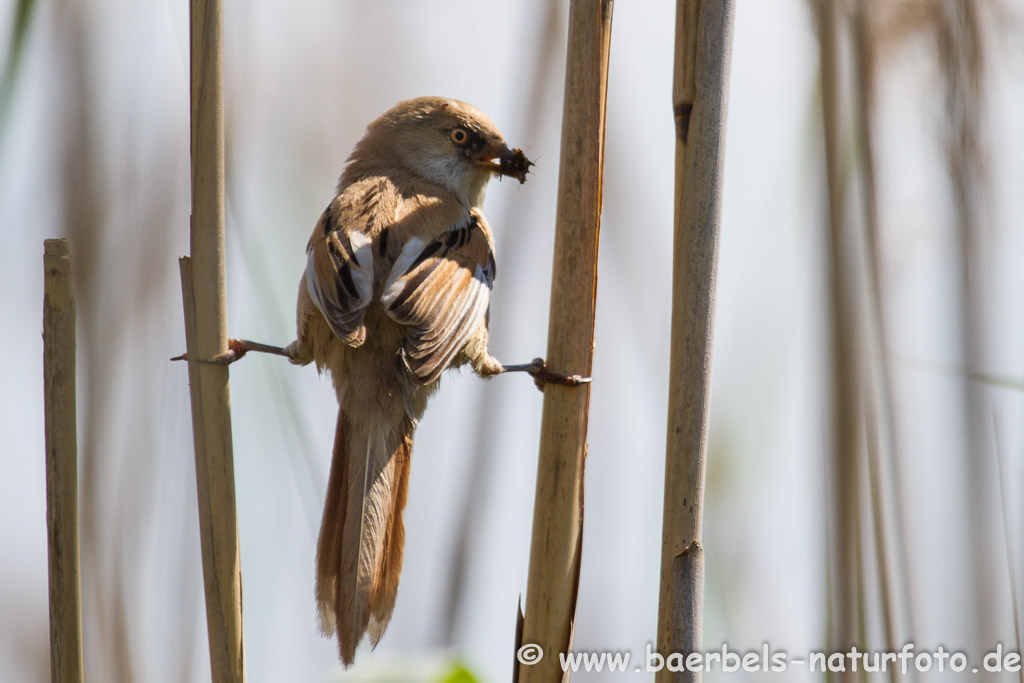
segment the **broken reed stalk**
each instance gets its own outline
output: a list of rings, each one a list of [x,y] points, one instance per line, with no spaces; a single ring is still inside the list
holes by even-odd
[[[612,12],[612,1],[573,0],[570,6],[554,260],[547,352],[547,364],[556,371],[587,376],[591,375],[597,279],[597,261],[601,206],[606,92]],[[571,647],[579,575],[583,512],[583,479],[590,392],[589,383],[573,388],[548,383],[545,387],[525,615],[522,642],[541,646],[545,655],[536,665],[519,667],[519,679],[525,683],[561,681],[562,675],[558,655]]]
[[[836,651],[845,650],[857,643],[860,630],[858,577],[861,573],[856,548],[860,537],[860,487],[863,482],[860,466],[862,396],[854,351],[855,336],[858,332],[855,317],[852,264],[848,254],[843,226],[847,187],[840,156],[843,128],[841,119],[839,50],[837,8],[832,0],[816,0],[820,54],[825,156],[828,194],[827,265],[826,269],[832,344],[833,438],[831,471],[832,489],[829,546],[832,551],[830,584],[832,589],[829,649]],[[838,680],[853,680],[852,674],[839,674]]]
[[[67,239],[49,239],[44,241],[44,303],[43,320],[47,519],[49,574],[49,605],[51,681],[71,683],[83,681],[78,501],[76,394],[76,316],[72,285],[72,262]]]
[[[211,669],[213,681],[239,683],[245,679],[239,550],[236,518],[228,372],[225,366],[199,362],[227,351],[224,227],[225,214],[224,165],[222,4],[220,0],[190,0],[191,62],[191,126],[192,204],[190,243],[191,258],[180,259],[191,397],[204,582]]]
[[[666,469],[658,633],[658,651],[664,655],[701,649],[703,553],[700,547],[709,407],[713,315],[720,220],[729,70],[734,10],[733,0],[678,0],[677,12],[673,101],[676,131],[673,287],[666,456]],[[658,683],[671,680],[700,681],[700,672],[670,672],[665,668],[655,676]]]

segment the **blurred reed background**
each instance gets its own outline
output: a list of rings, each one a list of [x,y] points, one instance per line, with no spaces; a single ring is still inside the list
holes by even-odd
[[[706,524],[705,648],[784,649],[793,655],[856,642],[873,650],[902,645],[965,651],[974,664],[997,643],[1015,647],[1024,546],[1024,228],[1024,4],[1019,0],[741,1],[737,3],[716,327]],[[48,680],[41,351],[42,239],[71,237],[78,300],[84,650],[87,680],[176,681],[208,679],[186,370],[166,360],[185,348],[175,257],[188,250],[188,8],[183,2],[17,2],[0,11],[4,64],[0,86],[0,309],[7,359],[0,367],[0,680]],[[494,352],[511,363],[544,353],[566,32],[563,2],[310,3],[226,3],[229,328],[233,335],[287,344],[305,241],[365,123],[402,98],[438,93],[471,101],[538,164],[528,184],[493,183],[486,210],[497,231],[499,271],[491,317]],[[673,3],[621,3],[615,9],[608,105],[602,245],[582,564],[575,647],[643,652],[656,630],[668,348],[673,141],[671,90]],[[407,516],[406,566],[392,627],[376,652],[363,651],[346,680],[439,680],[459,662],[485,682],[509,678],[516,604],[525,587],[541,402],[530,381],[450,375],[419,428]],[[331,680],[337,676],[333,644],[316,632],[312,595],[314,544],[333,433],[334,399],[327,381],[275,358],[251,358],[231,369],[249,680]],[[761,680],[758,674],[716,674],[706,680]],[[584,675],[587,680],[636,679],[629,673]],[[934,672],[902,680],[957,680]],[[821,680],[792,670],[784,680]]]

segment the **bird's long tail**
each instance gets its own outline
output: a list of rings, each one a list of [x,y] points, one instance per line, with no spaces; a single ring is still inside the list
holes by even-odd
[[[372,644],[376,645],[388,624],[394,607],[403,560],[404,530],[402,515],[406,502],[414,424],[403,411],[385,424],[369,424],[349,419],[342,405],[338,415],[331,469],[317,551],[316,599],[322,631],[327,635],[337,634],[340,658],[346,667],[352,664],[356,648],[364,633],[369,632]]]

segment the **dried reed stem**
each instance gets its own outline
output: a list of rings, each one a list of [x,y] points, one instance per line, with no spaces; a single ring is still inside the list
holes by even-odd
[[[867,281],[868,295],[866,301],[869,312],[867,325],[870,336],[871,357],[877,360],[864,380],[869,385],[865,391],[866,464],[868,479],[867,492],[874,538],[873,554],[877,566],[883,642],[888,650],[894,650],[902,641],[898,639],[899,621],[896,586],[893,568],[895,563],[905,567],[897,558],[904,545],[893,543],[888,529],[889,519],[893,520],[897,537],[902,538],[900,508],[892,504],[890,483],[883,475],[898,472],[895,404],[882,282],[880,224],[877,197],[874,143],[875,77],[877,66],[871,28],[873,24],[871,3],[850,7],[846,14],[852,40],[858,145],[860,153],[858,168],[861,177],[864,212],[864,251],[868,274]],[[888,673],[891,681],[901,680],[900,672],[895,667]],[[882,468],[883,460],[887,455],[889,468]]]
[[[245,681],[239,552],[236,520],[228,368],[198,361],[227,351],[224,239],[224,165],[222,8],[220,0],[191,0],[191,133],[192,185],[191,259],[180,260],[184,304],[191,397],[209,647],[213,681]]]
[[[664,655],[701,648],[703,555],[700,550],[709,405],[712,338],[728,86],[734,7],[732,0],[678,0],[677,11],[673,104],[676,126],[676,144],[672,327],[666,455],[666,471],[658,633],[658,650]],[[700,681],[700,672],[669,672],[666,668],[657,674],[656,681]]]
[[[693,541],[673,560],[672,596],[671,594],[672,635],[671,646],[675,652],[682,653],[698,652],[702,650],[702,634],[701,630],[703,605],[704,571],[704,559],[703,548],[699,541]],[[687,680],[687,674],[678,672],[673,678]]]
[[[554,262],[547,353],[547,361],[552,369],[569,374],[590,375],[592,364],[607,76],[612,10],[612,1],[573,0],[570,8]],[[573,388],[550,384],[545,387],[523,641],[541,646],[546,656],[537,664],[519,668],[520,680],[527,682],[563,680],[557,654],[570,649],[577,594],[582,534],[583,498],[583,477],[590,391],[587,384]]]
[[[840,71],[836,8],[832,0],[816,0],[820,49],[824,135],[829,217],[826,243],[828,251],[827,279],[830,301],[833,389],[832,509],[834,513],[830,530],[832,600],[831,605],[830,650],[843,650],[858,642],[860,618],[858,579],[859,575],[858,547],[860,532],[860,505],[859,492],[862,482],[860,463],[862,397],[854,348],[856,325],[852,265],[846,253],[843,224],[846,199],[846,180],[842,172],[840,150],[843,127],[840,115]],[[852,674],[841,674],[838,680],[852,680]]]
[[[43,318],[47,517],[49,572],[49,602],[51,681],[69,683],[83,680],[79,538],[76,402],[76,316],[72,285],[72,262],[67,239],[49,239],[44,241],[44,307]]]

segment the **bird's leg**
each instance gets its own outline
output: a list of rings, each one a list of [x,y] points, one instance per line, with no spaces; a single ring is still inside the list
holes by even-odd
[[[303,365],[309,362],[300,352],[297,341],[286,347],[280,347],[242,339],[228,339],[228,352],[220,354],[208,360],[201,360],[201,362],[223,365],[228,365],[240,359],[250,351],[272,354],[286,357],[293,363]],[[188,360],[187,353],[171,358],[171,360]]]
[[[531,363],[503,365],[497,374],[512,372],[527,372],[533,379],[539,390],[543,390],[545,384],[557,384],[565,386],[574,387],[591,382],[591,378],[578,375],[566,375],[549,369],[543,358],[535,358]]]
[[[211,359],[211,362],[219,364],[227,365],[239,360],[243,357],[250,351],[272,354],[291,358],[288,348],[269,345],[242,339],[228,339],[228,351]]]
[[[545,384],[557,384],[565,386],[574,387],[591,382],[591,378],[578,375],[566,375],[549,369],[544,359],[536,358],[530,363],[504,365],[491,355],[486,346],[486,328],[482,328],[483,331],[468,344],[466,350],[473,368],[479,376],[487,378],[510,372],[526,372],[532,377],[539,390],[543,391]]]

